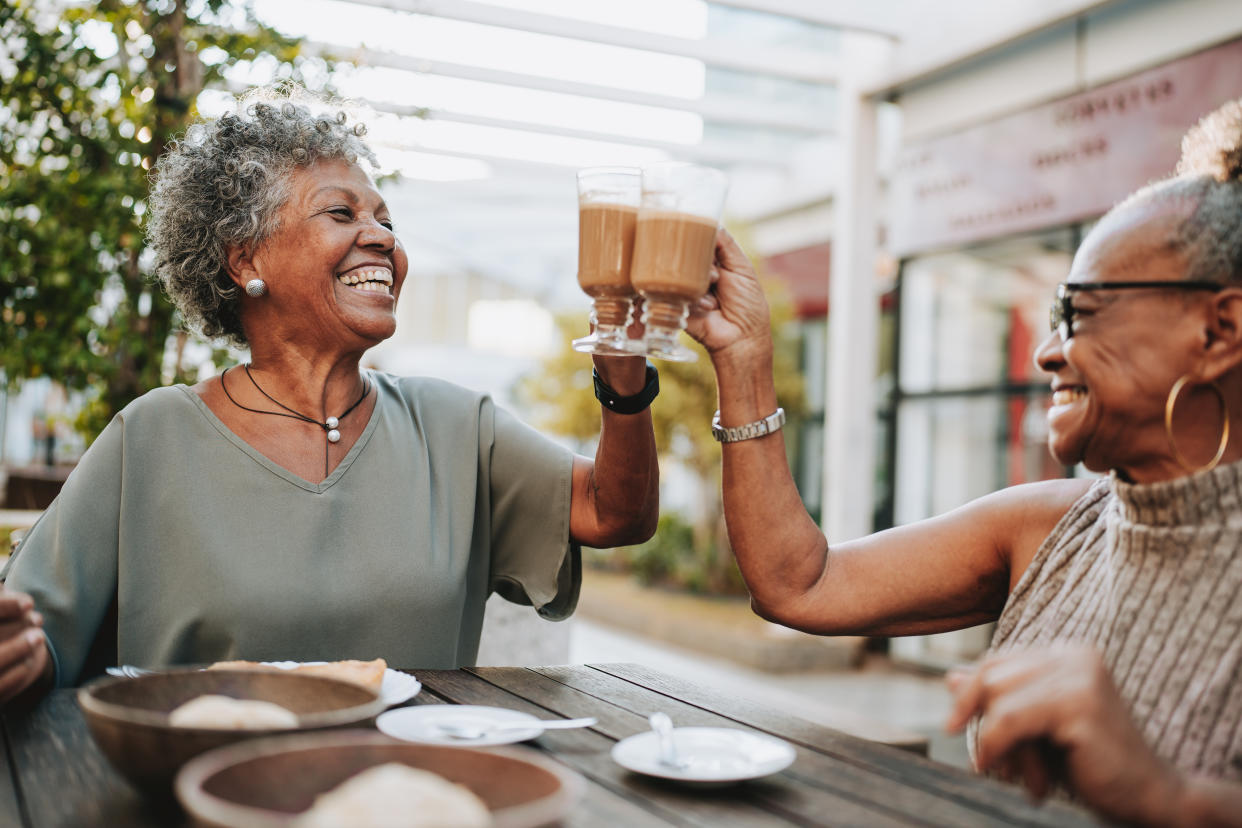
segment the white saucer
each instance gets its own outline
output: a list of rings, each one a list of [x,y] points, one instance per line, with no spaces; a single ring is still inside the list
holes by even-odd
[[[382,681],[380,692],[380,698],[388,708],[403,703],[416,696],[421,690],[421,683],[412,675],[391,669],[386,669]],[[264,665],[277,667],[281,669],[293,669],[302,664],[315,665],[328,663],[320,661],[306,662],[282,661],[280,662],[263,662]]]
[[[381,732],[398,739],[419,743],[461,746],[492,746],[520,742],[535,738],[545,732],[537,718],[526,713],[499,707],[464,705],[435,704],[401,708],[383,713],[376,719],[376,726]],[[530,722],[529,728],[503,730],[477,739],[463,739],[450,736],[437,726],[442,724],[458,726],[487,728],[490,724]]]
[[[759,778],[781,771],[794,761],[797,753],[790,744],[774,737],[738,729],[702,727],[682,727],[673,729],[673,737],[679,759],[685,763],[685,767],[675,768],[660,764],[659,739],[653,731],[646,731],[627,738],[614,745],[611,753],[613,760],[626,769],[646,775],[685,782],[723,784]]]

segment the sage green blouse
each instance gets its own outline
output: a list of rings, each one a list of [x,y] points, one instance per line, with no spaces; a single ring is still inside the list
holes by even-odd
[[[515,603],[532,604],[544,618],[560,620],[574,611],[580,583],[580,551],[568,541],[572,455],[494,405],[489,397],[442,381],[368,373],[379,399],[362,435],[332,474],[319,484],[307,482],[266,458],[230,431],[189,387],[175,386],[151,391],[121,411],[88,450],[54,502],[26,537],[5,572],[9,588],[31,593],[53,647],[59,687],[80,683],[114,662],[152,667],[229,659],[276,660],[386,659],[392,667],[447,668],[475,663],[486,598],[494,591]]]

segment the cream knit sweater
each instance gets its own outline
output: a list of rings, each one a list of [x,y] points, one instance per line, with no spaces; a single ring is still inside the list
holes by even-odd
[[[993,653],[1044,646],[1059,641],[1085,641],[1099,649],[1133,718],[1157,754],[1181,769],[1233,780],[1242,779],[1242,462],[1181,479],[1150,485],[1130,485],[1113,476],[1098,482],[1069,510],[1042,545],[1010,597],[1000,617],[993,640]]]

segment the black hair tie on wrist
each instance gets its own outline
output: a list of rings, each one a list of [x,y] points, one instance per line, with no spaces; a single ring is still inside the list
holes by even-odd
[[[594,394],[604,407],[611,411],[622,414],[635,414],[646,410],[659,392],[659,384],[658,371],[651,362],[646,362],[646,384],[642,390],[632,396],[621,396],[601,379],[597,370],[593,369]]]

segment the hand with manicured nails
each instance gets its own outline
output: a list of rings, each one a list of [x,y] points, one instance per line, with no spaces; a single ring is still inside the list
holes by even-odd
[[[0,584],[0,704],[8,702],[28,688],[49,670],[50,660],[42,628],[43,619],[29,595],[10,590]]]
[[[753,344],[769,351],[771,347],[769,309],[753,267],[745,254],[727,231],[721,228],[717,234],[714,264],[710,271],[711,285],[707,294],[692,307],[687,323],[687,332],[704,346],[712,356],[729,347]]]
[[[1155,755],[1130,717],[1097,650],[1082,644],[992,655],[971,668],[954,671],[947,678],[955,702],[946,726],[949,731],[961,730],[972,717],[980,717],[975,762],[979,771],[995,771],[1007,779],[1023,783],[1036,798],[1042,798],[1059,782],[1103,816],[1126,823],[1169,824],[1183,781],[1179,772]]]

